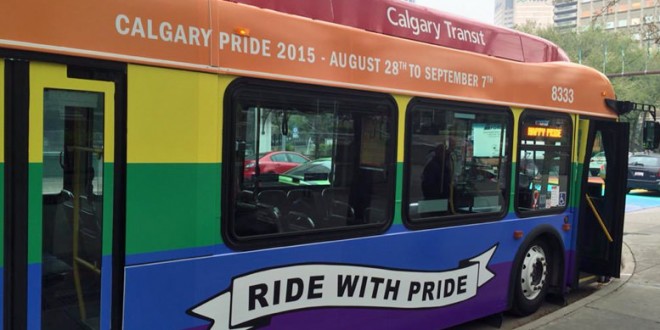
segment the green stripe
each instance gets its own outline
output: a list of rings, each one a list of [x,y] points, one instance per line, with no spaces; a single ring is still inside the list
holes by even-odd
[[[208,246],[222,242],[220,234],[220,218],[221,164],[127,164],[127,185],[126,254],[133,254]]]
[[[582,173],[584,167],[582,163],[573,163],[572,165],[573,177],[578,179],[573,180],[574,184],[570,191],[573,192],[570,197],[570,207],[578,207],[580,204],[580,195],[582,183]]]
[[[402,210],[403,188],[403,183],[408,181],[404,177],[404,163],[396,163],[396,170],[398,174],[397,176],[396,183],[395,204],[394,217],[393,224],[402,224]]]

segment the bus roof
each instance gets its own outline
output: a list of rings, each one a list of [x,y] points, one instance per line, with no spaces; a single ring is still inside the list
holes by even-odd
[[[525,62],[509,60],[474,52],[430,44],[309,18],[224,0],[193,0],[164,2],[160,0],[108,1],[68,0],[64,3],[45,0],[2,0],[0,4],[0,55],[14,49],[101,59],[237,76],[252,77],[415,96],[525,108],[543,109],[614,118],[618,115],[607,107],[604,100],[616,98],[610,81],[595,69],[565,61],[545,62]]]
[[[362,29],[369,31],[472,52],[523,62],[543,62],[570,61],[565,52],[552,42],[521,32],[475,21],[399,0],[290,0],[225,0],[228,1],[253,5],[259,7]]]

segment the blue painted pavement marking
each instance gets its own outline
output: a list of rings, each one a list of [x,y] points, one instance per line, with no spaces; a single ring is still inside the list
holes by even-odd
[[[649,208],[660,207],[660,193],[656,192],[652,192],[643,190],[634,190],[627,195],[626,202],[626,213],[631,212],[637,211]]]

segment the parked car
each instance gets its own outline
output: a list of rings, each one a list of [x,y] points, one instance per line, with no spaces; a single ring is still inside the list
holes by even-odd
[[[639,155],[634,155],[629,158],[627,187],[629,191],[633,189],[642,189],[660,191],[660,154],[641,154]]]
[[[601,151],[597,153],[592,156],[589,165],[589,170],[591,175],[594,176],[603,176],[605,175],[606,167],[606,160],[605,153]]]
[[[279,182],[295,185],[329,185],[329,174],[331,170],[332,164],[331,158],[321,158],[319,159],[307,162],[287,171],[279,176]]]
[[[271,151],[269,152],[259,153],[258,157],[259,169],[259,174],[280,174],[309,161],[310,159],[300,153],[287,151]],[[253,177],[256,173],[255,172],[257,162],[254,157],[249,157],[245,160],[244,167],[244,178],[249,179]]]

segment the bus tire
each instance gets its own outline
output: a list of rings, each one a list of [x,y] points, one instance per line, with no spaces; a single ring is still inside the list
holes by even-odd
[[[517,315],[524,316],[532,314],[540,308],[544,301],[547,293],[551,276],[553,262],[552,257],[552,252],[548,244],[543,239],[537,239],[527,246],[523,257],[516,267],[516,278],[514,290],[514,300],[511,312]]]

